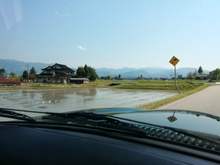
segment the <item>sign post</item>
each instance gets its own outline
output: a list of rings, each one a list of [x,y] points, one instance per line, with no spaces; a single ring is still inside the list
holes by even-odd
[[[174,71],[175,85],[176,89],[178,90],[177,84],[177,80],[176,67],[177,63],[178,65],[179,59],[177,57],[173,56],[170,60],[169,63],[173,65],[174,67]]]
[[[175,83],[176,89],[178,89],[177,86],[177,79],[176,68],[176,64],[174,67],[174,71]]]

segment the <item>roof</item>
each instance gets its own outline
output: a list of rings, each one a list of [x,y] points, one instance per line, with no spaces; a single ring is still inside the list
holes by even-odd
[[[59,70],[68,70],[70,72],[74,72],[74,70],[65,65],[56,63],[54,65],[50,66],[47,67],[42,69],[43,70],[54,70],[52,69],[56,70],[54,69]]]

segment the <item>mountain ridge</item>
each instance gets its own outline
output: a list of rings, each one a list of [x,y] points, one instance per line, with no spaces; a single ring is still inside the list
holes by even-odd
[[[99,76],[117,76],[120,74],[122,78],[136,78],[141,75],[146,78],[169,78],[173,77],[173,70],[172,68],[150,67],[146,67],[142,68],[127,68],[125,69],[121,68],[117,69],[107,68],[97,68],[96,70]],[[196,68],[192,68],[184,67],[185,68],[181,68],[177,69],[177,75],[181,75],[184,77],[186,77],[188,73],[197,71],[196,70]]]

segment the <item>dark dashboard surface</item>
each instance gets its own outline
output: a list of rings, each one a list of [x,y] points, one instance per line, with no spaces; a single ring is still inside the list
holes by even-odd
[[[1,164],[40,164],[54,164],[52,165],[61,164],[63,165],[68,164],[99,164],[101,165],[132,164],[143,165],[141,164],[166,165],[195,164],[199,165],[206,164],[217,164],[212,162],[194,157],[159,148],[121,140],[97,135],[77,132],[42,128],[36,128],[21,126],[2,124],[0,127],[0,160]]]

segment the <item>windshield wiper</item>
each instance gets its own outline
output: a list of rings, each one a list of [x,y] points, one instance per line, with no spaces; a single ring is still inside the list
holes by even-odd
[[[27,115],[15,112],[13,110],[5,108],[0,108],[0,117],[5,117],[15,119],[22,120],[30,122],[36,122],[36,120],[31,117]]]

